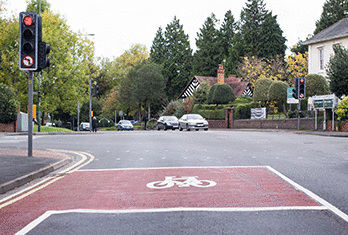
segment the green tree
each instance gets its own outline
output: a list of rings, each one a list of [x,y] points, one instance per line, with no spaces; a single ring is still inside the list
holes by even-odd
[[[17,111],[19,107],[19,102],[15,99],[15,95],[8,86],[5,85],[0,83],[0,101],[1,99],[0,106],[0,123],[10,123],[16,121],[17,117]]]
[[[330,57],[326,71],[330,82],[330,90],[338,97],[340,97],[344,95],[348,96],[348,50],[343,47],[344,46],[338,45],[334,45],[333,47],[334,51],[334,55]]]
[[[192,67],[192,49],[190,48],[190,44],[188,35],[184,33],[183,27],[180,23],[179,19],[174,17],[173,21],[167,25],[166,30],[164,34],[165,42],[165,60],[163,64],[163,68],[162,73],[166,79],[166,88],[165,90],[167,95],[170,100],[177,98],[180,93],[189,81],[190,79]]]
[[[259,40],[260,42],[258,51],[257,56],[261,58],[266,58],[271,59],[280,56],[280,58],[284,58],[286,49],[287,49],[286,44],[285,46],[286,39],[283,35],[283,32],[277,22],[277,16],[272,16],[272,13],[268,13],[267,15],[266,13],[265,19],[261,25],[260,30],[260,35]]]
[[[261,102],[264,106],[268,100],[268,96],[271,85],[275,82],[274,81],[268,78],[259,78],[255,83],[254,91],[253,96],[253,100],[256,102]]]
[[[265,18],[268,13],[265,7],[265,3],[261,0],[247,0],[246,7],[243,7],[240,17],[241,28],[240,30],[241,38],[243,42],[242,48],[239,48],[239,50],[243,50],[243,55],[254,56],[258,55],[260,49],[259,45],[261,44],[260,39],[261,34],[260,33],[261,26],[265,20]]]
[[[306,76],[306,96],[309,97],[317,95],[326,95],[330,93],[329,86],[326,80],[323,76],[316,74],[311,74]]]
[[[308,53],[308,45],[303,45],[303,42],[300,38],[299,40],[296,44],[292,46],[290,50],[293,54],[297,55],[298,54],[303,54]]]
[[[316,23],[316,30],[315,28],[314,34],[318,33],[324,29],[332,25],[342,19],[348,17],[348,1],[346,0],[327,0],[324,4],[322,13],[320,18]]]
[[[208,103],[213,104],[217,104],[215,105],[222,104],[229,104],[227,103],[232,102],[235,100],[235,96],[233,91],[231,87],[229,85],[225,84],[215,84],[210,88],[208,96]]]
[[[195,104],[202,104],[206,102],[207,100],[210,88],[210,84],[209,81],[205,81],[200,84],[200,85],[194,93],[193,95],[193,99]]]
[[[232,14],[231,10],[228,10],[225,15],[225,17],[220,29],[220,35],[222,40],[223,54],[224,63],[224,68],[226,72],[226,74],[235,74],[235,70],[239,60],[238,59],[235,55],[231,55],[231,53],[234,43],[234,38],[238,28],[237,23],[234,18]]]
[[[165,59],[165,40],[163,36],[162,28],[160,26],[153,41],[153,43],[150,50],[150,60],[155,63],[159,64],[163,64]]]
[[[128,77],[134,83],[132,92],[136,103],[142,104],[142,106],[148,108],[148,118],[150,118],[151,105],[161,103],[165,95],[164,91],[165,85],[165,79],[161,72],[161,66],[157,64],[153,63],[146,63],[144,64],[140,64],[136,66],[129,72]]]
[[[276,81],[272,83],[269,89],[268,96],[268,100],[274,103],[278,108],[283,107],[282,109],[285,110],[285,105],[287,101],[287,88],[289,88],[289,85],[285,82],[280,81]]]
[[[38,13],[38,14],[46,11],[50,9],[50,2],[49,4],[47,0],[41,0],[41,12],[39,12],[39,0],[27,0],[27,7],[26,12],[34,12]]]
[[[222,63],[224,58],[223,54],[224,50],[219,30],[216,29],[216,25],[218,21],[213,13],[211,16],[207,18],[203,26],[200,30],[200,33],[197,33],[197,37],[196,42],[197,49],[193,57],[193,72],[195,75],[217,77],[217,70],[218,66]]]

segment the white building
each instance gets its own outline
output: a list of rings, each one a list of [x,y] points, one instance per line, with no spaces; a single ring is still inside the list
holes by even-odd
[[[326,68],[330,58],[334,53],[333,49],[333,45],[339,44],[348,49],[348,18],[344,18],[331,26],[323,30],[308,40],[304,42],[304,45],[308,45],[308,74],[318,74],[323,76],[327,79]]]

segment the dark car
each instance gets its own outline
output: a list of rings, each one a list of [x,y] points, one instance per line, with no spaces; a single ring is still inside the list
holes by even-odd
[[[197,132],[199,129],[203,129],[206,131],[208,130],[209,126],[208,122],[200,115],[198,114],[186,114],[182,116],[179,121],[179,129],[181,132],[184,128],[185,129],[188,131],[192,130],[190,129],[195,129]]]
[[[124,130],[129,130],[133,131],[134,129],[134,128],[132,124],[129,120],[121,120],[117,125],[117,131]]]
[[[174,130],[179,128],[179,123],[178,118],[177,118],[174,116],[161,116],[157,121],[157,125],[156,123],[157,130],[163,129],[165,130],[170,129]]]

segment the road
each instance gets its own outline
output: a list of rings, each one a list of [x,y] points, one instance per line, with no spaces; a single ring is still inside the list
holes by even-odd
[[[78,151],[93,156],[93,161],[78,170],[63,176],[51,183],[4,208],[19,216],[24,216],[22,227],[29,234],[205,234],[348,234],[348,186],[348,139],[310,135],[300,135],[288,131],[272,132],[211,130],[207,132],[151,131],[118,132],[77,135],[53,135],[39,136],[34,139],[34,148],[69,150]],[[20,138],[0,140],[0,146],[26,147],[27,143]]]

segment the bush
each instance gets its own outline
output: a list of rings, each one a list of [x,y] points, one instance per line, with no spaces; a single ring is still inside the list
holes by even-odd
[[[329,86],[326,80],[323,76],[315,74],[311,74],[306,76],[306,96],[309,97],[317,95],[326,95],[330,93]]]
[[[338,102],[337,109],[335,112],[336,115],[337,113],[338,118],[336,118],[340,121],[343,121],[348,120],[348,97],[344,98],[339,104]]]
[[[232,102],[235,100],[235,96],[233,91],[231,87],[229,85],[225,84],[215,84],[210,88],[208,96],[208,103],[211,104],[229,104],[227,103]]]
[[[244,104],[238,104],[234,106],[234,119],[238,120],[239,119],[250,119],[251,117],[251,108],[259,108],[261,107],[260,103],[256,102],[250,102],[252,103]]]
[[[9,87],[3,84],[0,84],[0,101],[1,99],[0,106],[0,123],[10,123],[16,121],[17,117],[17,110],[19,106],[19,102],[15,99],[14,93],[11,91]]]
[[[218,120],[225,119],[225,109],[230,105],[217,105],[219,106],[213,105],[209,105],[196,104],[193,108],[193,113],[199,114],[203,116],[204,118],[209,119]]]
[[[253,100],[258,102],[262,102],[264,103],[268,101],[268,96],[269,90],[272,84],[273,84],[273,80],[272,80],[268,78],[259,78],[255,83],[254,93],[253,96]]]

